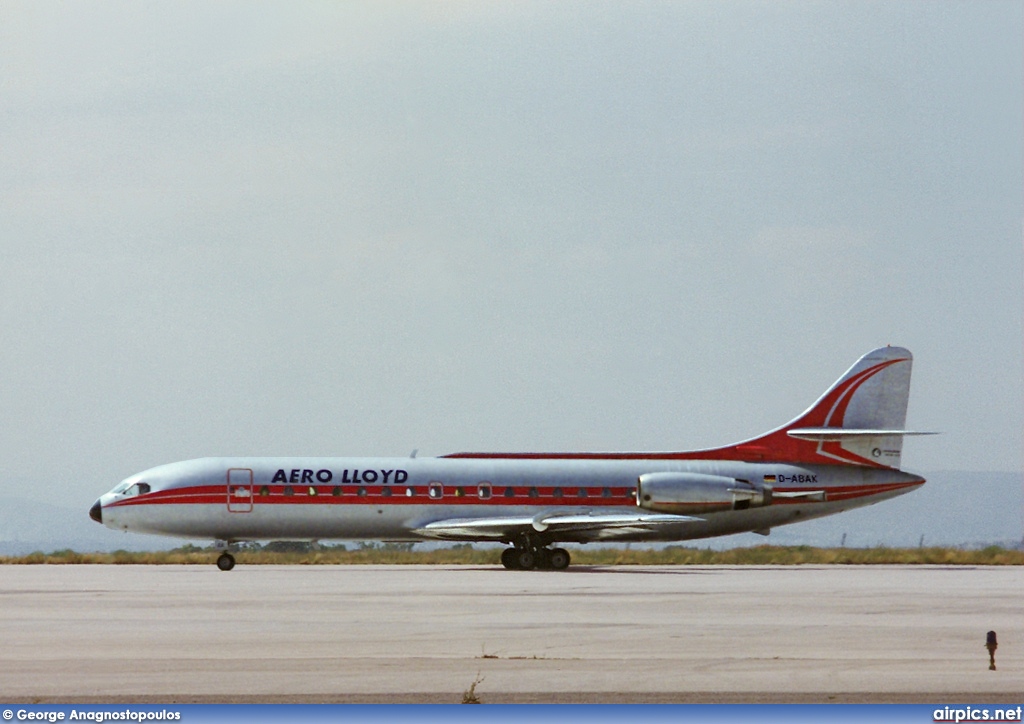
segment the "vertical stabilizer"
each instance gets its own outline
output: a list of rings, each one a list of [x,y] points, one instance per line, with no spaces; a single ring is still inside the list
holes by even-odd
[[[908,401],[913,356],[906,348],[884,347],[872,351],[862,357],[807,410],[791,422],[758,438],[736,445],[733,449],[741,453],[757,453],[775,459],[803,463],[840,463],[899,468],[904,434],[915,434],[904,430]]]
[[[800,422],[809,424],[821,417],[822,436],[817,438],[818,454],[834,458],[838,462],[872,462],[895,468],[900,468],[903,439],[908,403],[913,356],[907,349],[895,347],[885,347],[873,351],[862,357],[826,395],[804,415]],[[795,426],[787,432],[792,437],[800,436],[799,428]],[[839,387],[839,394],[829,395]]]

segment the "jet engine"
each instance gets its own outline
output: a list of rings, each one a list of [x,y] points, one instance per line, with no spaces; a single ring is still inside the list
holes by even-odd
[[[754,486],[750,482],[729,477],[695,473],[649,473],[639,476],[636,499],[638,506],[648,510],[667,513],[691,515],[704,513],[745,509],[770,505],[773,491],[769,485]]]

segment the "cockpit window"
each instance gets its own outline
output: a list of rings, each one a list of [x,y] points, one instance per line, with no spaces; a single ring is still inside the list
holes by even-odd
[[[112,494],[120,494],[126,491],[129,486],[129,482],[123,482],[112,490]]]
[[[122,491],[124,495],[129,497],[149,493],[152,487],[147,483],[143,482],[139,482],[132,485],[125,490]]]

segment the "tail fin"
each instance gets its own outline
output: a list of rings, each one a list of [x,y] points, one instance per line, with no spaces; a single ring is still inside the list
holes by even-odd
[[[900,467],[903,436],[917,433],[904,431],[913,357],[907,349],[896,347],[884,347],[865,354],[804,413],[789,423],[758,438],[738,444],[733,448],[737,453],[798,463],[841,463],[896,468]]]

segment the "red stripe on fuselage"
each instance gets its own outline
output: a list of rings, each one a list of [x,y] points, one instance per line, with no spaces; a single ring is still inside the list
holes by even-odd
[[[892,483],[865,485],[836,486],[817,488],[774,488],[775,492],[779,493],[788,492],[798,493],[810,490],[821,490],[825,492],[826,501],[831,502],[861,498],[921,485],[924,481],[916,482]],[[773,498],[772,504],[794,504],[807,503],[808,499],[792,498],[777,498]]]
[[[425,486],[315,486],[317,495],[308,495],[308,486],[301,486],[290,495],[284,493],[285,486],[267,486],[267,494],[258,493],[251,499],[254,507],[266,505],[420,505],[426,504],[515,506],[616,507],[635,505],[634,488],[612,487],[610,497],[601,496],[601,488],[584,488],[589,493],[582,497],[578,494],[579,488],[562,487],[563,495],[554,495],[555,486],[536,486],[537,496],[529,495],[530,486],[513,486],[515,496],[505,497],[503,493],[505,486],[493,486],[490,498],[479,498],[472,486],[465,486],[462,496],[455,492],[459,486],[445,486],[445,495],[439,499],[429,497]],[[112,503],[109,507],[144,505],[227,505],[227,492],[225,486],[211,486],[207,485],[153,492]],[[924,481],[807,488],[775,488],[775,493],[802,492],[820,489],[825,491],[827,501],[849,500],[916,486]],[[808,503],[806,499],[774,498],[773,504]],[[233,504],[245,503],[248,498],[232,499]],[[405,489],[414,489],[415,495],[406,495]],[[339,495],[332,494],[334,487],[340,487]],[[383,494],[384,490],[392,490],[391,496]],[[366,494],[359,494],[360,487]]]
[[[529,486],[491,486],[491,495],[486,498],[478,497],[476,486],[445,485],[443,497],[435,498],[428,496],[428,486],[293,486],[271,485],[255,487],[253,498],[233,497],[232,504],[243,504],[251,499],[254,505],[275,504],[342,504],[403,505],[436,503],[510,506],[535,505],[563,505],[597,507],[620,507],[634,502],[634,487],[608,487],[609,495],[603,495],[603,487]],[[157,491],[112,503],[111,507],[146,504],[227,504],[227,489],[223,484]],[[506,487],[511,487],[515,493],[510,497],[504,494]],[[315,495],[308,494],[310,487],[317,491]],[[289,487],[293,488],[290,495],[284,491]],[[561,489],[561,495],[555,495],[555,489]],[[581,489],[587,491],[585,496],[578,493]],[[414,491],[412,496],[405,492],[410,489]],[[531,495],[531,490],[536,490],[536,495]]]

